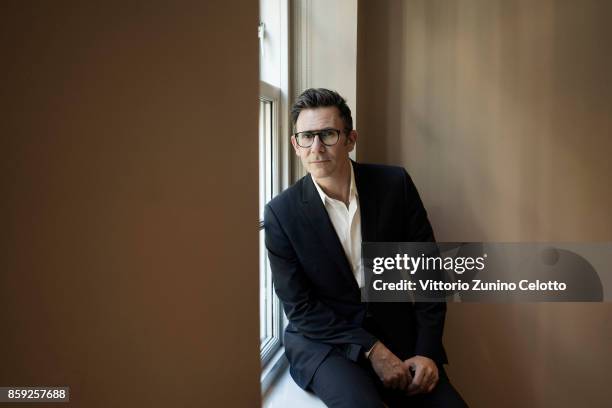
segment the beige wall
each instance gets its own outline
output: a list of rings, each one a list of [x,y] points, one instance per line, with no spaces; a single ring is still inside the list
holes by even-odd
[[[291,1],[292,13],[291,29],[292,43],[292,81],[293,99],[297,98],[303,91],[309,88],[326,88],[335,90],[345,97],[348,105],[353,113],[354,125],[358,123],[356,112],[357,103],[356,92],[357,58],[357,18],[358,0],[302,0]],[[307,174],[299,160],[294,160],[292,165],[293,179],[296,180]],[[349,156],[355,160],[355,150]]]
[[[608,41],[612,36],[612,3],[606,1],[422,0],[359,2],[358,46],[358,74],[359,160],[404,165],[414,178],[429,211],[439,241],[612,241],[612,167],[610,157],[612,150],[612,60]],[[612,308],[610,304],[535,304],[513,305],[455,304],[450,307],[445,340],[450,354],[452,378],[473,407],[538,407],[607,406],[612,395],[607,379],[612,362]]]
[[[0,241],[0,385],[70,385],[73,407],[147,406],[214,407],[253,407],[259,405],[259,391],[257,182],[257,101],[258,89],[257,2],[243,0],[228,7],[223,1],[179,2],[99,2],[95,5],[85,2],[2,2],[0,17],[1,78],[0,165],[2,231]]]

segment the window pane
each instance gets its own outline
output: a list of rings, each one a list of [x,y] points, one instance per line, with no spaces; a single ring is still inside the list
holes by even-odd
[[[259,131],[259,198],[260,220],[263,220],[263,212],[265,204],[272,198],[273,192],[273,171],[274,167],[272,151],[273,149],[273,102],[265,100],[260,100]],[[259,267],[260,273],[260,337],[262,350],[267,343],[273,339],[276,334],[274,329],[275,325],[275,307],[274,296],[271,279],[271,275],[266,254],[264,238],[264,231],[260,230],[260,263]]]

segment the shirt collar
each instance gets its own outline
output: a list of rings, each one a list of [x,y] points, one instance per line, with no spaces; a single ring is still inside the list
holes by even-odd
[[[353,165],[352,161],[350,161],[350,176],[351,174],[350,180],[349,203],[354,197],[358,196],[355,180],[354,174]],[[316,179],[312,178],[314,184],[324,205],[326,204],[326,200],[332,200],[323,190],[315,180]]]

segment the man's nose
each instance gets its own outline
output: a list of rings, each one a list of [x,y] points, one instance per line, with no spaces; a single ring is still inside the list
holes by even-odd
[[[325,145],[321,142],[320,135],[316,134],[314,138],[313,143],[311,146],[311,150],[313,151],[317,151],[321,152],[324,151],[325,147]]]

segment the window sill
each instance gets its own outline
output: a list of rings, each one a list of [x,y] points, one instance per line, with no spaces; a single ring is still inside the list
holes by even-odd
[[[265,397],[266,394],[283,372],[288,372],[288,361],[284,353],[284,347],[280,347],[280,349],[275,352],[263,368],[261,375],[261,392]]]
[[[272,376],[267,378],[269,378],[264,391],[264,378],[266,371],[262,374],[262,382],[263,408],[284,408],[288,407],[297,408],[325,408],[325,404],[317,397],[313,394],[302,389],[294,382],[289,373],[287,360],[284,354],[284,349],[279,351],[281,364],[272,370]],[[278,357],[275,354],[269,365],[273,365]]]

